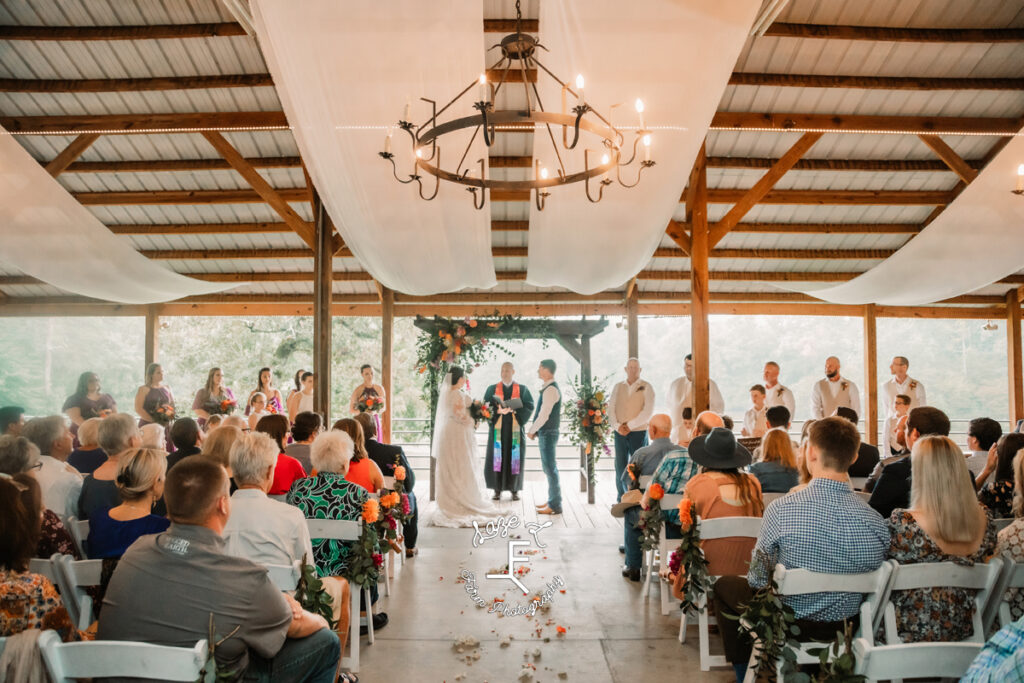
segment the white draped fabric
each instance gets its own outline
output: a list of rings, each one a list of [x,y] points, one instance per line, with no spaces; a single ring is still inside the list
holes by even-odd
[[[582,184],[553,189],[543,212],[530,206],[528,283],[539,286],[562,286],[587,295],[622,285],[645,266],[661,239],[677,206],[689,173],[759,7],[761,0],[636,0],[626,3],[615,0],[543,0],[540,4],[540,39],[551,51],[539,53],[539,60],[557,75],[572,83],[577,73],[584,75],[586,102],[606,117],[610,106],[619,104],[612,115],[613,125],[634,127],[639,123],[633,101],[643,98],[647,127],[652,129],[652,157],[657,165],[644,171],[640,185],[630,190],[613,183],[598,204],[589,203]],[[563,158],[583,169],[583,147],[590,145],[592,165],[600,162],[601,148],[596,138],[583,134],[575,152],[562,151]],[[534,154],[549,170],[558,168],[547,133],[534,134]],[[561,90],[540,75],[541,97],[547,110],[560,110]],[[633,183],[637,173],[635,163],[623,170],[623,181]],[[626,131],[626,142],[632,146],[633,130]],[[624,161],[630,157],[631,149],[624,152]],[[590,183],[596,197],[597,183]]]
[[[116,236],[83,206],[24,149],[13,136],[0,129],[0,244],[0,260],[31,276],[71,293],[103,300],[131,304],[147,304],[163,302],[187,296],[214,293],[237,286],[204,282],[174,273],[140,254],[129,243]]]
[[[838,285],[786,285],[787,289],[805,292],[829,302],[844,304],[923,305],[975,291],[1024,268],[1024,198],[1009,192],[1014,188],[1017,166],[1024,157],[1024,136],[1014,138],[961,194],[924,230],[885,261],[854,279]]]
[[[412,103],[412,121],[418,125],[430,116],[430,107],[418,98],[436,98],[439,108],[484,72],[482,4],[477,0],[390,0],[385,3],[327,0],[253,0],[252,5],[258,38],[299,148],[316,187],[339,232],[362,265],[383,285],[404,293],[424,295],[470,287],[489,288],[496,283],[491,249],[489,211],[476,211],[465,188],[443,182],[438,197],[430,203],[419,198],[415,185],[402,185],[393,178],[390,164],[380,158],[387,128],[401,118],[408,98]],[[407,178],[414,164],[407,133],[395,128],[392,147],[401,178]],[[472,132],[442,138],[444,167],[454,167]],[[478,159],[488,156],[479,135],[465,162],[479,170]],[[455,117],[473,113],[469,96],[443,115]],[[425,195],[434,193],[433,177],[424,174]]]

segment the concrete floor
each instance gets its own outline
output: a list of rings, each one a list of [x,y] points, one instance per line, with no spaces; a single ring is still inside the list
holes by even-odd
[[[391,621],[370,647],[362,638],[360,679],[369,683],[381,681],[469,682],[570,681],[634,683],[640,675],[646,683],[686,680],[733,681],[732,671],[721,669],[706,673],[699,670],[696,629],[691,627],[685,646],[677,641],[679,612],[677,601],[670,616],[660,616],[658,588],[652,589],[649,601],[641,598],[641,585],[621,578],[622,557],[616,549],[623,539],[621,529],[547,527],[537,537],[548,547],[538,550],[526,528],[513,529],[507,538],[495,538],[473,548],[473,529],[420,528],[420,554],[395,570],[391,597],[381,597],[378,610],[387,612]],[[563,578],[565,594],[555,591],[547,612],[539,611],[536,616],[500,616],[475,605],[458,576],[463,569],[476,573],[480,597],[490,605],[494,597],[504,597],[509,604],[525,603],[557,575]],[[501,569],[508,561],[508,540],[517,537],[532,544],[517,551],[530,554],[529,570],[521,580],[531,592],[527,597],[508,580],[485,579],[484,574]],[[463,635],[479,639],[480,646],[458,654],[452,644]],[[519,678],[524,661],[534,665],[533,678]],[[512,636],[509,646],[502,647],[502,638]],[[556,634],[557,625],[567,629],[563,636]],[[540,648],[540,658],[533,658],[534,648]],[[479,659],[465,660],[478,650]],[[719,651],[713,639],[713,652]]]

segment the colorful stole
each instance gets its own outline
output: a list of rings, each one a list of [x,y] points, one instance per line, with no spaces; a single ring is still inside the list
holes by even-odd
[[[520,471],[521,450],[519,425],[514,410],[511,415],[513,421],[512,426],[512,444],[510,458],[510,471],[512,475],[518,475]],[[499,416],[494,425],[493,472],[502,472],[502,455],[503,451],[501,437],[501,430],[504,416]],[[508,399],[504,395],[504,384],[499,382],[496,391],[496,395],[502,401],[520,398],[520,386],[517,382],[512,384],[512,395]]]

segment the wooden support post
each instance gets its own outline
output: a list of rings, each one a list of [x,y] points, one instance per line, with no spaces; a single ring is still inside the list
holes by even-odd
[[[1022,344],[1021,321],[1021,308],[1018,299],[1018,293],[1016,289],[1006,292],[1008,368],[1009,388],[1009,413],[1011,430],[1018,420],[1024,418],[1024,373],[1022,369]]]
[[[638,320],[639,288],[634,285],[627,297],[626,302],[628,334],[628,357],[633,358],[639,358],[639,339]]]
[[[876,316],[876,309],[874,304],[867,304],[864,308],[863,320],[864,332],[865,392],[864,421],[865,439],[869,444],[878,444],[878,395]]]
[[[384,443],[391,443],[392,419],[394,408],[394,397],[392,391],[393,324],[394,320],[394,292],[387,288],[381,287],[380,293],[381,301],[382,329],[381,352],[381,385],[384,390],[386,398],[386,410],[382,417],[380,441]]]
[[[592,379],[592,372],[590,346],[590,337],[587,335],[581,335],[580,340],[580,354],[581,380],[585,383],[590,383]],[[583,452],[584,466],[581,470],[581,492],[587,491],[588,504],[595,504],[595,487],[590,487],[589,482],[594,476],[594,472],[591,464],[591,460]]]
[[[322,415],[327,425],[332,424],[331,403],[331,377],[332,313],[331,308],[333,292],[333,226],[324,206],[318,195],[314,193],[314,225],[316,244],[314,255],[314,371],[315,377],[314,410]]]
[[[56,177],[64,171],[94,143],[101,136],[96,133],[84,133],[79,135],[63,150],[52,160],[45,165],[45,169],[52,177]]]
[[[156,305],[147,306],[146,312],[145,325],[145,348],[144,355],[146,369],[151,364],[157,362],[158,358],[159,340],[159,307]]]
[[[695,164],[695,173],[690,176],[693,183],[692,202],[688,208],[691,218],[691,273],[691,349],[694,365],[694,384],[692,393],[694,417],[709,408],[710,390],[709,351],[709,325],[708,321],[709,299],[709,262],[710,242],[707,211],[707,178],[705,158],[705,146],[702,145]]]

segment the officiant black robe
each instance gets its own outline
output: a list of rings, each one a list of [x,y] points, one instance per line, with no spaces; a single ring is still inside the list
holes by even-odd
[[[504,395],[504,400],[512,399],[512,384],[506,387],[500,383],[487,387],[483,401],[492,405],[493,416],[490,422],[484,472],[486,487],[498,491],[522,491],[525,469],[526,426],[534,407],[534,402],[528,388],[524,385],[519,385],[519,397],[524,406],[514,411],[519,430],[519,474],[513,474],[511,470],[511,457],[513,445],[513,414],[498,415],[498,407]],[[495,424],[500,426],[500,440],[502,448],[500,472],[494,472]]]

